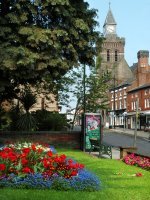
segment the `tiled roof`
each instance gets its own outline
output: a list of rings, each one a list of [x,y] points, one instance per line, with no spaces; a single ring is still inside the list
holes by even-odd
[[[131,92],[135,91],[146,88],[150,88],[150,83],[146,83],[148,84],[145,84],[130,90],[127,92]]]

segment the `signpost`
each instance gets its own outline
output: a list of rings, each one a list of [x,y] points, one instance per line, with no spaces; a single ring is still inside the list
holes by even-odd
[[[102,130],[101,115],[97,113],[85,113],[83,119],[83,124],[82,122],[83,128],[83,135],[84,133],[83,142],[83,150],[86,151],[90,149],[91,145],[90,144],[90,140],[88,139],[93,138],[95,138],[101,141],[102,139]]]

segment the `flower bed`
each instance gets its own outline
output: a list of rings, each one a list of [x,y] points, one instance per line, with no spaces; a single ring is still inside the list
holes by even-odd
[[[100,189],[100,183],[97,177],[88,171],[84,169],[84,165],[73,161],[73,160],[66,157],[66,155],[59,155],[54,153],[54,147],[52,152],[52,149],[47,146],[38,144],[24,143],[19,144],[10,144],[4,147],[0,151],[0,187],[4,187],[27,188],[37,188],[39,189],[50,188],[62,190],[83,190],[92,191]]]
[[[147,170],[150,170],[150,158],[148,158],[140,156],[133,154],[128,154],[128,155],[124,157],[123,161],[127,164],[130,165],[134,165]]]

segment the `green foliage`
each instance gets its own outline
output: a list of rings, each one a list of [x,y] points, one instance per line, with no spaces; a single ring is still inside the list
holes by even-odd
[[[1,107],[0,109],[0,130],[9,130],[9,126],[11,122],[11,117],[10,117],[8,112],[5,112]]]
[[[107,73],[99,76],[97,68],[90,69],[90,74],[84,74],[84,66],[88,72],[87,68],[88,67],[83,65],[77,69],[70,70],[69,73],[66,74],[64,78],[60,80],[63,87],[59,89],[59,96],[61,101],[59,102],[63,105],[64,101],[69,105],[69,104],[73,98],[77,100],[77,110],[83,110],[84,106],[84,80],[85,82],[85,93],[86,111],[89,112],[96,112],[99,110],[108,108],[108,95],[107,91],[108,91],[110,87],[111,73]],[[99,63],[100,65],[100,61],[99,59]]]
[[[24,88],[20,94],[19,100],[21,103],[26,113],[21,115],[20,116],[16,123],[16,126],[18,130],[27,131],[29,131],[36,130],[37,126],[36,127],[36,122],[34,118],[29,111],[36,102],[36,96],[31,92],[30,88],[26,87],[25,90]]]
[[[28,111],[29,113],[29,109],[33,108],[32,107],[36,102],[36,95],[34,95],[30,88],[27,88],[23,89],[23,90],[20,94],[19,100],[23,106],[23,107],[27,113]]]
[[[49,78],[45,80],[49,80],[46,84],[51,85],[56,89],[54,86],[59,79],[70,69],[74,66],[78,67],[81,64],[94,65],[94,58],[97,53],[97,48],[101,42],[99,34],[95,29],[98,23],[95,19],[96,15],[96,10],[90,9],[88,3],[81,0],[74,1],[72,0],[49,0],[45,1],[33,0],[21,0],[17,1],[11,0],[2,0],[0,6],[0,80],[3,80],[0,86],[1,95],[0,100],[12,98],[15,98],[16,94],[15,88],[20,84],[24,85],[28,83],[34,84],[38,82],[42,82],[47,75]]]
[[[17,120],[16,125],[17,129],[23,131],[35,131],[37,127],[36,125],[36,121],[34,117],[28,112],[26,113],[21,115],[19,119]]]
[[[93,71],[90,75],[87,81],[88,91],[86,95],[86,110],[89,112],[96,112],[102,109],[107,109],[109,105],[109,101],[108,90],[110,89],[110,85],[111,75],[110,73],[105,73],[107,74],[100,75],[95,71]]]
[[[44,110],[40,111],[42,110],[37,110],[33,115],[37,122],[37,126],[39,131],[44,131],[48,130],[49,131],[51,130],[56,131],[60,131],[65,129],[68,125],[67,120],[65,116],[56,112],[51,112]]]

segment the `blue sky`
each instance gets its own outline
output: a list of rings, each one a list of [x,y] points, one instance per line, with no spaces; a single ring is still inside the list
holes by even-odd
[[[132,64],[137,62],[137,52],[140,50],[149,50],[150,52],[150,0],[96,0],[84,0],[89,3],[90,7],[90,8],[94,8],[98,10],[98,18],[96,19],[99,23],[100,25],[101,26],[97,28],[98,31],[103,32],[103,26],[109,7],[109,2],[111,3],[110,6],[115,19],[117,24],[117,35],[120,37],[124,37],[126,42],[125,47],[125,58],[130,67]]]
[[[137,52],[140,50],[146,50],[150,51],[150,0],[83,0],[89,3],[90,7],[90,8],[94,8],[98,10],[98,17],[96,20],[99,22],[100,26],[96,29],[102,33],[103,31],[103,25],[107,14],[109,9],[109,2],[111,3],[110,6],[116,22],[117,24],[117,35],[120,37],[124,37],[126,42],[125,47],[125,58],[130,67],[132,64],[137,62]],[[73,108],[75,108],[76,103],[76,99],[74,98],[73,102],[69,105]],[[65,108],[63,108],[63,113],[65,110]]]

